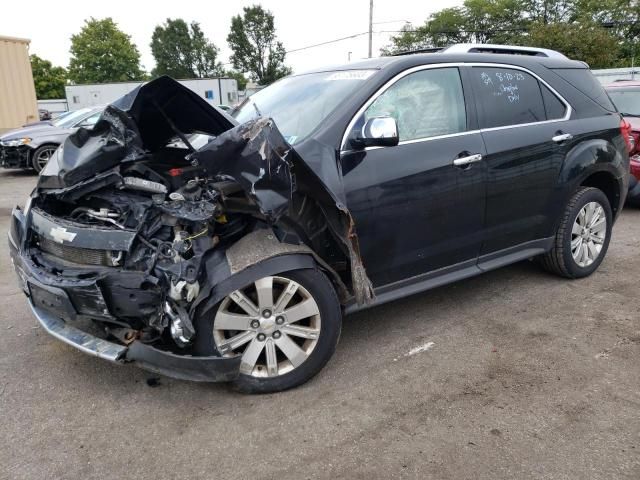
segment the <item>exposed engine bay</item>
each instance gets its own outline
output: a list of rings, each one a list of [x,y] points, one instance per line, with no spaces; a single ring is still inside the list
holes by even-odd
[[[164,77],[139,88],[107,108],[92,131],[81,129],[67,140],[45,168],[25,214],[30,218],[22,249],[34,269],[56,282],[69,295],[74,311],[103,327],[107,334],[126,344],[136,341],[177,353],[186,352],[196,333],[193,324],[193,314],[213,301],[217,283],[237,273],[228,249],[248,235],[263,235],[281,245],[276,249],[266,246],[259,260],[291,251],[307,254],[330,276],[343,302],[351,298],[362,304],[372,300],[372,288],[360,259],[353,221],[337,195],[327,188],[310,166],[288,145],[271,119],[261,118],[239,126],[173,80]],[[31,288],[32,297],[44,307],[54,307],[49,293]],[[194,135],[207,135],[205,145],[198,149],[193,147]]]

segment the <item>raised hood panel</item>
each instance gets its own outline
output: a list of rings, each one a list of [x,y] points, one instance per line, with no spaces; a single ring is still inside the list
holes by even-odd
[[[92,129],[81,128],[68,137],[61,148],[42,172],[39,183],[40,188],[66,188],[122,163],[134,161],[163,147],[180,132],[184,134],[200,133],[217,136],[237,125],[232,117],[214,108],[193,92],[169,77],[164,76],[138,87],[106,107],[100,119]]]

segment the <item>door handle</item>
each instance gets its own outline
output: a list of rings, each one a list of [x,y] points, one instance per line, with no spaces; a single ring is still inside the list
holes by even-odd
[[[454,159],[453,164],[455,166],[464,166],[481,161],[483,158],[481,154],[476,154],[472,155],[459,158]]]
[[[556,143],[560,143],[574,139],[572,134],[560,134],[553,137],[552,136],[552,141]]]

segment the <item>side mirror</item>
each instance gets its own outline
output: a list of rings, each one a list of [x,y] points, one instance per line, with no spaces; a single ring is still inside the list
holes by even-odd
[[[399,142],[399,137],[397,123],[393,117],[384,116],[386,117],[374,117],[367,120],[356,140],[358,144],[364,147],[377,146],[396,146]]]

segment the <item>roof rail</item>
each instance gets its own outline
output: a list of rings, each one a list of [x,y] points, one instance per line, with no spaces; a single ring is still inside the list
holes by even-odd
[[[552,58],[567,59],[567,57],[561,53],[554,50],[531,47],[527,47],[506,45],[482,44],[456,44],[442,49],[442,53],[490,53],[501,54],[522,55],[544,57]]]
[[[398,52],[399,53],[395,53],[391,56],[404,56],[413,54],[428,53],[437,53],[442,51],[447,47],[430,47],[428,48],[418,49],[414,50]]]

